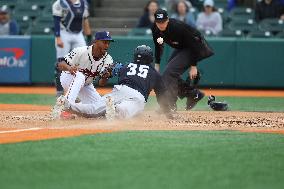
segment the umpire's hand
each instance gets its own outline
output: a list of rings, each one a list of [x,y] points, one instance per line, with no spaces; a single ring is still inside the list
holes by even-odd
[[[156,64],[155,62],[155,68],[157,72],[160,72],[160,64]]]
[[[195,79],[197,77],[198,71],[196,66],[191,66],[189,73],[189,76],[191,80]]]

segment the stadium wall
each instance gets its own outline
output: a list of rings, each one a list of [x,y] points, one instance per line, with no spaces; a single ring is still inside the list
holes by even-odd
[[[284,69],[284,39],[248,39],[226,38],[209,38],[208,41],[215,51],[215,56],[211,57],[206,60],[199,63],[199,67],[202,73],[202,77],[200,85],[204,87],[212,87],[259,88],[284,88],[284,79],[283,75]],[[54,64],[56,60],[55,55],[54,40],[53,36],[31,36],[31,50],[30,54],[31,58],[31,84],[52,84],[54,77]],[[112,44],[109,52],[115,60],[123,63],[131,61],[133,49],[140,44],[146,44],[154,48],[151,37],[114,37],[116,41]],[[161,65],[163,70],[167,59],[170,57],[171,49],[166,45]],[[109,83],[114,84],[117,79],[112,79]]]

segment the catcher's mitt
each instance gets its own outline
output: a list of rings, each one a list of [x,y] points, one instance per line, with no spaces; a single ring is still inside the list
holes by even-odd
[[[228,109],[228,104],[225,102],[216,102],[215,100],[215,96],[211,95],[208,97],[208,104],[213,110],[218,111],[227,111]]]
[[[117,76],[120,70],[123,66],[123,64],[119,62],[115,62],[115,63],[106,68],[102,69],[100,73],[99,74],[100,78],[111,78]]]

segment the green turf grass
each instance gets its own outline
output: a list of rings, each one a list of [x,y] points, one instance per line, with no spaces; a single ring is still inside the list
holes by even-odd
[[[235,111],[273,111],[284,112],[284,98],[278,97],[217,97],[217,101],[225,101],[229,104],[230,110]],[[27,104],[50,105],[54,105],[56,99],[54,95],[50,95],[28,94],[0,94],[0,103],[5,104]],[[193,110],[211,110],[207,104],[207,97],[205,97],[197,105]],[[150,96],[147,104],[145,109],[154,109],[157,107],[156,98],[152,96]],[[178,110],[184,110],[186,101],[185,99],[183,100],[178,100]]]
[[[56,189],[100,188],[145,189],[189,188],[232,189],[282,189],[284,185],[284,136],[276,134],[262,134],[219,131],[188,131],[162,132],[154,131],[143,132],[124,132],[92,135],[73,138],[51,140],[0,145],[0,187],[4,189],[17,188],[25,189],[38,188],[45,189],[49,188]]]
[[[216,101],[218,101],[227,102],[229,106],[229,110],[234,111],[253,111],[284,112],[284,98],[278,97],[217,97]],[[194,108],[193,110],[213,110],[208,106],[207,101],[207,97],[204,97]],[[184,100],[178,100],[177,102],[178,110],[185,110],[186,99],[182,99]],[[147,108],[151,109],[156,105],[157,107],[155,98],[152,97],[149,101],[150,102],[147,106]]]
[[[0,94],[0,104],[27,104],[46,105],[51,105],[55,104],[56,99],[55,95],[36,94]]]

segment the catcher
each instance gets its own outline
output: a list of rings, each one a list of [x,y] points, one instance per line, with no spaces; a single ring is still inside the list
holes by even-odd
[[[109,32],[103,31],[95,33],[95,40],[91,46],[87,46],[79,47],[74,49],[63,58],[58,64],[58,69],[62,71],[60,78],[60,81],[65,93],[64,97],[71,103],[75,103],[75,101],[78,97],[80,99],[81,103],[86,104],[100,102],[102,98],[95,88],[93,84],[94,80],[100,77],[99,82],[99,86],[104,86],[107,82],[110,75],[107,69],[113,65],[113,59],[107,52],[110,45],[110,42],[114,41],[109,34]],[[60,115],[62,113],[66,115],[68,113],[61,112],[59,106],[55,105],[53,109],[52,117],[57,119]],[[59,97],[58,101],[63,98]]]

